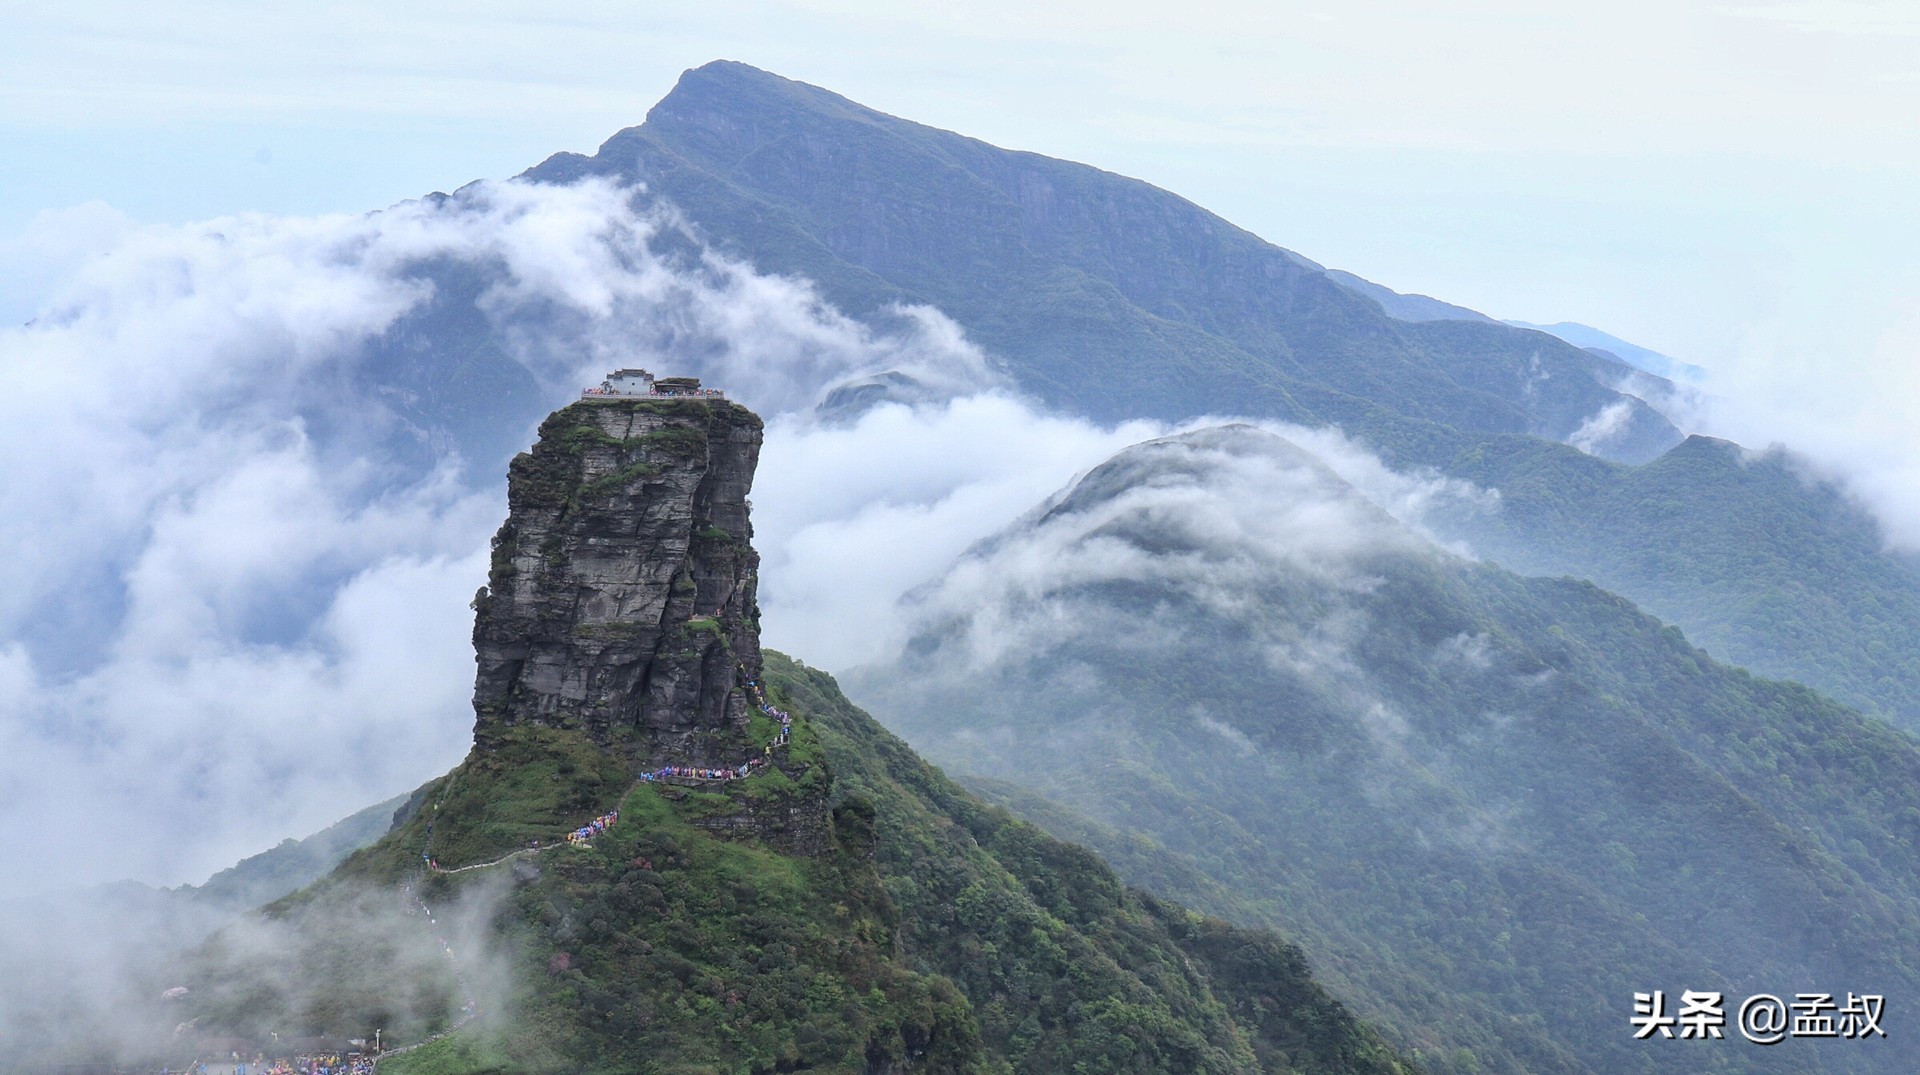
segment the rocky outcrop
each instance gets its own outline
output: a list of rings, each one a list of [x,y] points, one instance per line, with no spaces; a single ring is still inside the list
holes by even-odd
[[[782,771],[799,786],[783,794],[738,796],[728,809],[690,816],[689,821],[696,828],[733,839],[749,839],[789,855],[816,857],[830,853],[834,837],[831,810],[823,785],[810,789],[804,784],[807,766],[781,766]],[[662,797],[672,802],[685,802],[698,784],[663,784],[658,789]]]
[[[503,729],[526,723],[579,730],[636,764],[728,765],[760,750],[747,736],[751,707],[741,677],[760,675],[756,570],[747,501],[762,438],[762,422],[748,410],[724,400],[583,399],[545,420],[534,449],[515,458],[509,472],[509,518],[495,537],[488,585],[476,596],[476,748],[485,751]]]

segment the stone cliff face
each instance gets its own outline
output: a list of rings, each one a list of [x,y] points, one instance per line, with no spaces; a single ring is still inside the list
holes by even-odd
[[[489,582],[476,598],[476,747],[486,751],[500,730],[523,723],[577,729],[638,764],[734,764],[748,756],[750,707],[740,676],[760,677],[756,569],[747,502],[762,437],[762,422],[748,410],[723,400],[586,400],[557,411],[543,423],[536,447],[514,459],[509,472],[509,517],[496,536]]]

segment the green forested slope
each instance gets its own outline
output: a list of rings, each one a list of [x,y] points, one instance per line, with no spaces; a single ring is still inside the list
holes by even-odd
[[[1130,448],[1040,515],[987,543],[926,595],[927,625],[900,662],[853,677],[855,692],[935,759],[1006,782],[1099,823],[1061,828],[1112,855],[1128,877],[1301,939],[1331,983],[1445,1070],[1674,1071],[1679,1055],[1635,1042],[1623,1029],[1634,991],[1910,993],[1920,979],[1920,753],[1906,736],[1795,684],[1763,680],[1720,664],[1626,602],[1581,581],[1527,579],[1443,554],[1401,529],[1277,439],[1242,428]],[[1900,1071],[1899,1049],[1892,1042],[1767,1050],[1736,1044],[1686,1055],[1697,1071]],[[1211,885],[1183,883],[1170,860],[1203,872]]]
[[[1644,467],[1622,467],[1543,445],[1484,446],[1449,461],[1448,470],[1502,491],[1499,513],[1459,523],[1478,551],[1521,573],[1582,576],[1630,598],[1724,660],[1800,681],[1911,730],[1920,729],[1920,572],[1911,556],[1890,552],[1878,522],[1829,482],[1783,452],[1750,453],[1728,442],[1696,436]]]
[[[270,909],[270,945],[248,930],[228,931],[201,955],[192,983],[200,1027],[240,1035],[347,1033],[375,1023],[401,1044],[457,1018],[465,995],[477,995],[481,1014],[455,1035],[381,1065],[394,1071],[1272,1071],[1384,1073],[1411,1069],[1313,982],[1300,951],[1266,933],[1238,928],[1127,889],[1089,852],[1060,842],[961,791],[844,699],[826,675],[768,654],[774,695],[800,719],[784,773],[691,793],[656,784],[623,793],[593,761],[598,753],[573,732],[529,732],[417,794],[411,817],[325,882]],[[700,819],[799,808],[832,772],[833,846],[821,855],[794,855],[750,836],[729,838],[699,828]],[[511,852],[561,812],[603,810],[618,802],[621,820],[587,850],[561,848],[462,873],[415,875],[430,820],[434,853],[449,868]],[[460,957],[438,969],[422,918],[393,916],[394,886],[411,875]],[[288,963],[324,973],[285,980]]]
[[[816,719],[843,794],[875,804],[876,865],[902,918],[902,948],[915,963],[940,969],[960,986],[980,1011],[983,1036],[1013,1053],[1026,1049],[1025,1066],[1036,1071],[1132,1069],[1131,1049],[1115,1054],[1110,1036],[1122,1028],[1163,1022],[1154,1009],[1163,1002],[1197,1023],[1209,1010],[1227,1015],[1256,1057],[1259,1070],[1335,1071],[1395,1069],[1388,1051],[1312,980],[1301,951],[1269,933],[1240,929],[1125,888],[1097,857],[984,804],[918,758],[907,746],[849,703],[828,675],[775,657],[768,674]],[[1103,1000],[1084,991],[1083,983],[1130,983],[1122,999]],[[1073,1008],[1090,1002],[1100,1010],[1099,1027],[1077,1031]]]
[[[193,900],[235,912],[250,909],[279,898],[320,878],[352,853],[376,840],[391,826],[394,813],[405,801],[401,797],[365,808],[319,832],[299,841],[289,838],[273,848],[247,858],[215,874],[199,886],[184,886],[176,892]]]

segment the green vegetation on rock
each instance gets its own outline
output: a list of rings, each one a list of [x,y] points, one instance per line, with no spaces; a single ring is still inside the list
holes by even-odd
[[[1237,928],[1125,888],[1097,858],[973,799],[847,702],[827,675],[769,653],[767,672],[777,700],[797,715],[793,749],[776,775],[717,785],[621,784],[576,734],[524,730],[417,794],[410,818],[324,883],[270,910],[305,962],[328,973],[277,989],[279,966],[249,962],[238,941],[223,936],[200,955],[195,983],[209,983],[199,1017],[233,1033],[347,1033],[384,1020],[397,1034],[424,1034],[458,1017],[459,997],[446,968],[422,962],[423,923],[372,909],[414,871],[432,818],[434,854],[447,866],[494,859],[541,833],[618,804],[620,821],[586,848],[560,847],[459,874],[428,874],[414,881],[444,918],[463,906],[488,908],[464,965],[504,967],[478,1018],[451,1036],[382,1064],[394,1072],[572,1071],[733,1072],[898,1070],[936,1072],[1404,1072],[1412,1069],[1314,983],[1300,951],[1267,934]],[[792,855],[739,830],[712,830],[713,818],[776,816],[830,795],[832,844],[819,855]],[[316,929],[359,920],[363,930]]]
[[[756,1073],[1269,1072],[1396,1073],[1409,1067],[1313,982],[1297,949],[1126,889],[1096,857],[983,804],[934,771],[841,696],[830,678],[760,649],[746,501],[762,432],[756,417],[722,402],[703,409],[700,423],[580,404],[556,413],[510,471],[510,516],[495,545],[503,553],[476,608],[475,746],[459,767],[410,796],[392,831],[321,881],[216,936],[188,967],[196,1040],[363,1036],[384,1027],[404,1049],[383,1062],[393,1071]],[[540,570],[506,570],[536,545]],[[634,451],[663,473],[634,473]]]

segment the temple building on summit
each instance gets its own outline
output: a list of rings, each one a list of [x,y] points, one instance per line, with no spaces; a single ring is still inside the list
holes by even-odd
[[[601,386],[603,390],[622,395],[644,395],[652,392],[655,379],[651,373],[644,369],[619,369],[611,373]]]
[[[647,370],[638,368],[624,368],[613,371],[597,388],[589,387],[582,391],[583,399],[614,398],[700,398],[705,399],[726,398],[723,390],[702,388],[697,377],[667,377],[657,378]]]

